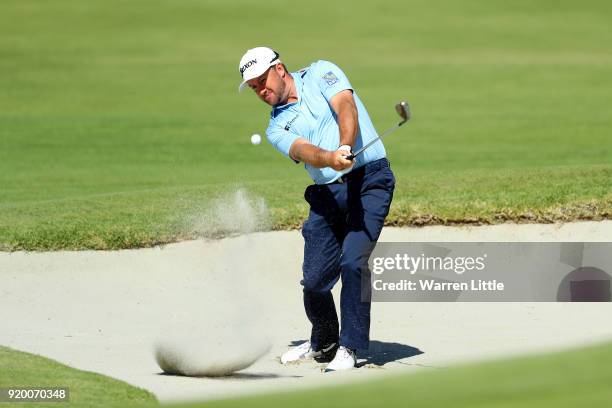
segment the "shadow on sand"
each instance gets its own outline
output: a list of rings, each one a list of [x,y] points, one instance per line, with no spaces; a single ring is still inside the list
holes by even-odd
[[[302,378],[302,376],[288,375],[280,375],[269,373],[248,373],[236,372],[229,375],[223,376],[188,376],[180,374],[172,374],[161,372],[157,375],[165,376],[182,377],[210,379],[211,380],[261,380],[265,379],[288,378]]]
[[[369,350],[365,351],[358,351],[357,356],[359,360],[365,359],[365,362],[361,361],[360,360],[357,366],[360,367],[367,364],[372,364],[378,366],[383,366],[388,363],[398,361],[425,353],[416,347],[414,347],[400,343],[390,342],[386,342],[371,340]]]
[[[365,365],[370,365],[383,366],[388,363],[401,360],[422,354],[424,354],[424,352],[415,347],[399,343],[391,342],[387,342],[371,340],[369,350],[359,350],[357,353],[358,362],[357,367],[361,367]],[[295,340],[290,342],[289,347],[293,347],[305,342],[307,340]]]

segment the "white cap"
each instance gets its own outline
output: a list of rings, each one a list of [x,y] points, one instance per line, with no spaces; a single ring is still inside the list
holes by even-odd
[[[243,90],[247,81],[256,78],[265,73],[268,68],[281,62],[279,58],[279,54],[273,50],[267,47],[255,47],[257,48],[250,49],[244,54],[239,63],[239,71],[243,79],[243,80],[239,87],[239,92]]]

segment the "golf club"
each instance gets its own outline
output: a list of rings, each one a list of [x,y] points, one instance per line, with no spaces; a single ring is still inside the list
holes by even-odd
[[[405,123],[411,118],[411,114],[409,105],[406,101],[402,101],[395,105],[396,112],[402,119],[400,122],[383,133],[382,135],[371,141],[357,151],[348,156],[346,156],[347,160],[352,160],[359,155],[369,147],[397,129]]]

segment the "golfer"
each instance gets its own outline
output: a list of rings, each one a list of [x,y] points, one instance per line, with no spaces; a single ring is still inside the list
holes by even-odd
[[[306,188],[305,197],[310,206],[309,215],[301,230],[305,241],[303,269],[303,297],[306,314],[312,325],[310,340],[287,351],[280,359],[283,364],[304,359],[315,358],[320,361],[330,361],[325,371],[353,369],[356,363],[356,350],[369,348],[371,293],[366,289],[362,295],[362,276],[366,276],[369,290],[368,259],[375,246],[391,204],[395,182],[382,142],[377,142],[354,160],[348,160],[347,156],[378,136],[365,108],[343,71],[331,62],[320,60],[297,72],[290,73],[280,59],[278,53],[266,46],[247,50],[240,62],[239,70],[243,80],[238,90],[249,86],[260,99],[272,107],[266,138],[276,149],[296,163],[303,163],[314,183]],[[340,301],[341,319],[339,323],[331,290],[340,277],[342,281]]]

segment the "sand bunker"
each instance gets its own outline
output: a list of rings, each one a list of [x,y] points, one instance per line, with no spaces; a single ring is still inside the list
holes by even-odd
[[[322,374],[319,365],[313,362],[286,366],[280,365],[278,358],[290,344],[305,340],[309,334],[309,324],[304,314],[300,284],[303,241],[299,231],[250,234],[221,240],[200,240],[141,250],[34,253],[0,253],[0,344],[49,357],[74,367],[115,377],[151,391],[162,401],[217,398],[257,392],[325,385],[394,373],[426,370],[460,362],[508,356],[526,352],[548,351],[612,338],[612,327],[608,324],[612,303],[376,303],[372,305],[371,350],[361,357],[364,367],[339,376]],[[506,225],[465,228],[433,227],[413,229],[385,228],[381,241],[411,241],[434,242],[465,241],[608,241],[612,234],[612,221],[550,225]],[[155,342],[168,351],[181,350],[173,356],[177,371],[191,375],[224,372],[211,356],[225,353],[213,343],[220,339],[231,349],[239,349],[244,341],[258,343],[224,362],[233,371],[264,353],[254,364],[229,377],[191,377],[163,375],[153,355]],[[264,354],[266,342],[259,343],[259,339],[269,339],[272,349]],[[244,325],[254,324],[252,334],[244,334]],[[191,335],[180,336],[192,327],[198,328]]]

